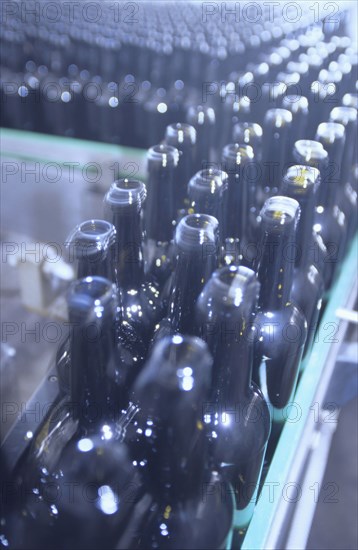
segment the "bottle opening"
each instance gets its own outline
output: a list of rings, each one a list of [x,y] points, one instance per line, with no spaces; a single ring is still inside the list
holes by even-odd
[[[172,164],[176,166],[178,164],[179,156],[179,151],[174,147],[170,145],[164,144],[159,144],[154,146],[149,149],[147,155],[148,161],[153,162],[159,163],[164,167],[168,164]]]
[[[289,110],[293,113],[295,114],[299,112],[304,112],[308,111],[308,99],[304,96],[288,95],[283,98],[282,104],[285,109]]]
[[[216,253],[216,235],[219,223],[215,217],[204,214],[192,214],[184,217],[180,222],[176,230],[175,237],[176,244],[183,250],[189,252],[196,252],[201,249],[204,245],[210,244],[211,254]],[[209,254],[208,249],[206,254]]]
[[[106,204],[113,210],[127,207],[135,207],[140,209],[146,197],[146,188],[144,183],[138,180],[125,178],[116,181],[112,184],[104,199]]]
[[[111,223],[104,220],[89,220],[82,223],[78,226],[78,231],[90,239],[98,240],[102,237],[109,236],[115,231],[114,227]]]
[[[203,125],[207,122],[212,125],[215,123],[215,112],[213,108],[209,107],[205,107],[201,105],[196,106],[192,106],[188,108],[187,117],[188,123],[192,124],[196,124],[200,126]]]
[[[297,140],[294,145],[294,154],[295,158],[303,163],[317,162],[322,161],[328,161],[328,154],[321,143],[319,141],[311,140]]]
[[[345,135],[345,129],[343,125],[339,123],[335,122],[326,122],[319,124],[317,129],[316,138],[323,141],[327,144],[333,144],[336,140],[340,140],[344,139]]]
[[[268,110],[265,116],[265,124],[269,124],[274,126],[276,128],[280,128],[292,123],[292,114],[289,110],[285,109],[278,108],[274,108]]]
[[[336,107],[332,109],[330,116],[331,121],[342,124],[345,126],[350,122],[354,122],[357,121],[357,109],[352,107],[346,106],[339,106],[341,107]],[[358,102],[357,105],[358,108]]]
[[[250,143],[254,140],[258,141],[262,138],[263,134],[262,128],[259,124],[250,122],[245,122],[243,123],[235,123],[233,131],[233,137],[236,143],[242,143],[246,144]]]
[[[165,135],[165,139],[169,141],[173,140],[172,141],[179,144],[185,142],[189,142],[192,144],[196,144],[196,132],[195,128],[191,125],[186,123],[174,123],[167,126]]]
[[[350,107],[354,108],[358,110],[358,93],[348,93],[343,96],[342,102],[344,106]]]
[[[228,178],[227,173],[218,169],[214,168],[207,168],[209,169],[204,169],[198,172],[193,176],[189,182],[189,193],[195,191],[196,191],[214,194],[222,187],[224,183]]]
[[[230,165],[234,164],[239,165],[245,162],[249,162],[254,160],[254,153],[253,149],[251,145],[235,143],[232,143],[225,146],[223,150],[223,161],[228,163],[230,167]]]
[[[289,168],[286,173],[283,180],[283,189],[287,188],[291,190],[295,191],[299,193],[304,192],[308,189],[313,189],[317,184],[319,180],[320,174],[319,170],[316,168],[304,165],[294,165]]]
[[[66,243],[67,247],[73,247],[77,258],[81,258],[96,255],[102,251],[107,250],[115,241],[116,235],[116,231],[114,227],[111,223],[104,220],[87,220],[78,225],[68,237]]]
[[[282,225],[290,224],[297,218],[299,211],[299,203],[294,199],[288,197],[282,196],[275,196],[267,199],[261,211],[261,218],[266,221],[277,224]]]

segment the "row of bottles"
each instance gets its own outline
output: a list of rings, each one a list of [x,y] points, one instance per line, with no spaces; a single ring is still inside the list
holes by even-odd
[[[267,446],[270,459],[286,417],[286,410],[294,395],[299,374],[309,354],[323,298],[332,286],[355,229],[354,211],[356,182],[342,160],[352,155],[343,138],[356,135],[357,109],[343,105],[332,110],[329,121],[319,124],[315,140],[301,139],[293,143],[292,163],[277,186],[253,186],[244,169],[255,157],[262,142],[257,123],[246,123],[247,142],[224,145],[221,166],[198,170],[196,128],[184,122],[168,126],[161,144],[149,148],[147,185],[137,180],[115,180],[104,197],[104,219],[81,222],[66,240],[77,270],[77,279],[68,290],[69,333],[56,355],[60,394],[12,474],[12,488],[2,522],[2,541],[14,548],[41,548],[100,548],[221,548],[231,546],[232,525],[243,534],[254,512]],[[338,185],[329,168],[332,157],[339,176]],[[244,242],[249,253],[239,252]]]
[[[271,50],[287,37],[295,39],[298,45],[295,49],[297,53],[306,46],[315,46],[315,38],[334,35],[339,44],[342,37],[349,44],[346,34],[346,10],[341,10],[337,16],[335,25],[330,17],[321,22],[325,15],[324,10],[313,11],[304,5],[300,6],[300,15],[293,9],[261,5],[234,6],[198,5],[185,1],[181,6],[153,3],[96,4],[71,6],[61,2],[53,2],[48,6],[15,4],[4,9],[1,37],[3,52],[10,68],[18,72],[29,57],[39,64],[45,65],[58,76],[72,63],[78,66],[111,81],[130,72],[159,86],[166,86],[178,79],[188,79],[198,86],[202,82],[226,78],[230,71],[244,68],[243,64],[259,59],[264,63],[270,61],[279,71],[285,51],[278,52],[270,59]]]
[[[117,73],[110,79],[99,71],[89,70],[87,66],[71,63],[58,75],[49,64],[42,64],[29,57],[16,71],[8,66],[1,67],[0,91],[3,108],[1,125],[8,127],[145,148],[159,142],[167,126],[179,119],[194,125],[195,120],[210,146],[210,160],[217,160],[220,150],[231,140],[234,126],[249,120],[264,127],[272,125],[273,121],[266,113],[269,109],[281,108],[283,121],[278,140],[288,137],[287,150],[292,150],[293,142],[301,137],[313,139],[319,123],[326,121],[332,108],[341,104],[342,98],[356,91],[357,73],[357,52],[347,37],[324,36],[320,28],[303,31],[296,38],[282,39],[269,53],[251,60],[244,56],[245,64],[240,70],[227,70],[222,78],[206,77],[197,82],[187,75],[164,84],[136,72]],[[275,144],[264,140],[265,147],[275,149]],[[314,48],[309,33],[314,35]],[[298,134],[292,135],[293,124]],[[266,150],[264,154],[269,155],[272,151]]]

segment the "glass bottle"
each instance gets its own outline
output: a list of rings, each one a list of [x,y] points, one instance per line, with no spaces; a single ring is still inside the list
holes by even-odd
[[[252,382],[253,350],[254,339],[253,335],[254,321],[260,285],[254,272],[246,267],[228,266],[215,272],[203,289],[196,306],[196,320],[199,334],[206,341],[214,359],[212,388],[210,398],[204,411],[204,419],[209,433],[212,456],[215,466],[219,468],[234,490],[236,504],[235,527],[242,529],[248,525],[254,510],[266,447],[270,432],[271,424],[270,412],[260,389]]]
[[[293,303],[298,305],[306,318],[308,331],[301,366],[303,365],[311,350],[320,312],[324,290],[324,282],[323,277],[312,261],[312,253],[314,245],[314,239],[313,230],[316,199],[315,195],[319,186],[319,172],[316,168],[300,165],[295,165],[289,168],[283,179],[281,190],[283,194],[297,201],[300,207],[300,215],[297,228],[296,251],[294,255],[295,267],[291,297]]]
[[[294,142],[298,140],[304,139],[307,137],[306,133],[308,125],[309,110],[308,109],[308,102],[307,98],[303,96],[285,95],[282,102],[282,107],[292,113],[293,125],[292,131],[290,133],[290,137],[288,147],[288,154],[291,155],[293,150]]]
[[[190,179],[197,170],[196,165],[196,143],[197,139],[195,127],[185,123],[175,123],[167,126],[164,141],[167,145],[171,145],[179,150],[179,160],[178,167],[175,173],[175,187],[176,193],[175,198],[176,208],[178,213],[184,209],[188,209],[187,189],[187,185]]]
[[[259,124],[252,122],[239,122],[234,125],[232,134],[233,142],[245,145],[250,145],[253,149],[256,162],[260,162],[262,154],[262,140],[263,132],[262,128]]]
[[[104,220],[89,220],[77,225],[65,242],[68,249],[70,263],[74,263],[77,279],[89,276],[101,276],[115,282],[117,276],[116,272],[115,251],[116,230],[112,224]],[[136,372],[144,362],[145,350],[144,344],[131,325],[121,315],[120,305],[118,303],[116,320],[117,334],[117,341],[123,361],[131,371]],[[56,357],[56,365],[60,390],[62,394],[69,393],[71,361],[70,346],[70,326],[69,331],[59,346]]]
[[[345,130],[342,124],[331,122],[324,122],[318,126],[315,139],[321,143],[328,154],[328,164],[324,179],[325,185],[321,185],[319,189],[318,200],[315,223],[321,227],[323,239],[328,241],[332,234],[332,221],[338,220],[339,232],[333,242],[336,249],[334,256],[335,261],[334,276],[339,263],[343,258],[346,250],[347,232],[347,222],[343,213],[338,206],[338,188],[340,187],[342,163],[345,141]],[[325,225],[329,226],[326,230]]]
[[[116,244],[117,285],[119,290],[122,310],[122,318],[130,324],[141,337],[146,344],[149,340],[155,324],[162,315],[162,307],[159,290],[155,283],[145,279],[143,249],[143,236],[141,218],[142,207],[146,197],[146,188],[143,182],[132,179],[119,179],[112,184],[104,199],[106,215],[114,225],[117,233]]]
[[[260,235],[255,266],[261,285],[259,299],[259,312],[255,321],[260,337],[255,340],[254,367],[254,378],[259,384],[267,401],[272,407],[273,421],[282,425],[286,417],[285,409],[291,401],[296,387],[299,369],[307,334],[307,322],[301,310],[290,299],[294,276],[294,260],[292,256],[295,245],[299,212],[299,205],[297,201],[288,197],[276,196],[267,200],[261,210]]]
[[[292,129],[292,113],[286,109],[270,109],[266,112],[263,127],[262,177],[260,185],[258,185],[258,190],[256,199],[258,209],[261,209],[266,199],[273,195],[277,194],[284,173],[287,168],[287,157],[289,140]]]
[[[323,241],[325,248],[325,252],[320,243],[320,239],[316,240],[316,248],[315,252],[316,256],[315,263],[323,275],[325,283],[325,289],[328,290],[332,284],[335,270],[338,262],[338,256],[339,244],[344,233],[344,221],[339,209],[334,205],[335,191],[335,187],[333,178],[326,177],[329,169],[328,153],[320,142],[312,140],[300,140],[295,143],[294,150],[294,159],[298,164],[310,166],[316,168],[320,171],[320,180],[316,203],[315,221],[313,227],[314,231]],[[322,196],[324,204],[319,204]],[[321,220],[317,221],[318,212]]]
[[[346,138],[345,141],[343,155],[342,159],[337,201],[338,205],[345,215],[347,223],[347,241],[350,241],[357,227],[357,191],[353,186],[353,168],[355,161],[355,149],[354,145],[357,139],[357,110],[352,107],[339,106],[334,108],[330,113],[330,121],[344,125]]]
[[[222,220],[223,224],[221,229],[223,234],[225,263],[229,263],[231,257],[234,263],[245,262],[250,263],[251,259],[250,255],[251,247],[249,246],[253,240],[253,232],[250,224],[250,192],[252,183],[257,179],[257,167],[255,160],[253,148],[249,145],[243,145],[236,143],[225,146],[222,155],[222,167],[228,175],[228,184],[225,191],[223,202],[223,215]],[[237,252],[233,255],[233,246]]]
[[[24,536],[31,532],[41,547],[49,547],[47,537],[59,535],[59,548],[66,548],[66,536],[81,540],[81,530],[71,533],[66,532],[66,513],[77,514],[86,511],[86,522],[90,517],[106,524],[106,510],[101,505],[101,494],[96,495],[99,499],[80,504],[75,510],[70,500],[65,499],[66,482],[72,481],[79,485],[96,482],[103,477],[111,484],[120,481],[122,489],[125,480],[131,479],[130,464],[125,464],[122,450],[118,453],[113,445],[118,444],[123,440],[126,427],[137,410],[135,406],[129,404],[129,384],[133,381],[118,357],[115,335],[116,295],[113,283],[101,277],[87,277],[76,281],[71,285],[68,295],[69,321],[71,325],[70,346],[72,366],[70,374],[70,394],[59,399],[53,404],[36,432],[26,453],[21,457],[14,474],[14,483],[19,495],[19,513],[24,519],[22,526]],[[63,467],[76,472],[74,479],[65,477]],[[122,528],[110,519],[111,534]],[[58,525],[64,526],[64,532],[55,530]],[[113,471],[113,462],[117,465]],[[93,450],[89,455],[83,454]]]
[[[152,516],[141,534],[140,548],[173,548],[225,548],[230,534],[233,512],[232,491],[223,477],[211,468],[207,450],[208,440],[202,414],[206,402],[211,379],[212,359],[205,343],[198,338],[178,335],[166,338],[157,343],[147,364],[134,386],[134,395],[140,410],[137,420],[137,428],[130,445],[132,458],[142,473],[144,482],[155,502]]]
[[[216,217],[221,225],[222,215],[223,217],[223,198],[228,182],[228,176],[226,172],[215,168],[209,168],[198,171],[190,180],[188,186],[188,192],[190,212],[197,214],[207,214]]]
[[[75,269],[77,278],[82,278],[88,276],[101,276],[116,282],[116,269],[114,255],[116,232],[115,228],[109,221],[94,219],[85,221],[76,226],[66,240],[70,263],[75,263]]]
[[[204,214],[191,214],[184,217],[179,223],[175,234],[176,264],[172,279],[167,316],[158,324],[154,337],[154,343],[165,336],[179,332],[186,335],[195,333],[194,318],[194,309],[196,301],[204,285],[218,265],[219,244],[218,227],[218,220],[212,216]]]
[[[215,111],[212,107],[205,107],[201,105],[197,106],[190,106],[187,111],[186,122],[195,128],[197,139],[196,169],[199,170],[206,167],[209,163],[213,161],[214,155],[215,131],[216,120]]]
[[[147,239],[145,248],[147,264],[146,269],[149,275],[158,282],[159,287],[163,288],[170,275],[173,265],[173,238],[177,215],[175,199],[175,172],[178,166],[179,154],[177,149],[168,145],[162,144],[150,148],[147,155],[147,193],[147,198],[144,213],[144,225]]]

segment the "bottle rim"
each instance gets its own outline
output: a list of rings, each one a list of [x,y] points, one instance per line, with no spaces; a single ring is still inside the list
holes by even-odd
[[[115,226],[108,221],[100,219],[89,219],[91,220],[86,220],[77,225],[67,238],[66,243],[67,248],[73,247],[74,245],[77,257],[82,257],[92,252],[96,253],[107,250],[115,242],[116,234]]]
[[[328,160],[328,154],[324,147],[322,143],[316,140],[312,140],[302,139],[304,140],[299,140],[294,143],[294,154],[307,163],[312,162],[324,161]]]
[[[300,212],[299,202],[292,198],[285,196],[274,196],[266,200],[260,214],[261,219],[269,223],[280,226],[288,225],[297,220]]]
[[[297,164],[289,167],[284,176],[283,181],[283,188],[287,187],[288,188],[297,192],[301,194],[315,188],[318,182],[320,177],[320,173],[318,169],[310,166]]]
[[[147,154],[147,158],[149,162],[155,162],[162,165],[164,168],[168,164],[173,164],[175,167],[178,163],[179,159],[179,153],[178,149],[168,144],[163,143],[152,146],[150,149],[149,147]]]
[[[145,184],[141,180],[127,178],[123,178],[113,182],[104,199],[105,203],[113,210],[125,208],[136,208],[140,210],[146,198],[147,193]]]
[[[334,143],[338,140],[343,140],[345,137],[345,126],[337,122],[324,122],[319,124],[317,129],[316,136],[317,140],[322,140],[325,144],[330,145]]]
[[[188,252],[193,252],[197,253],[205,244],[216,244],[217,240],[217,234],[219,223],[215,217],[207,214],[189,214],[180,221],[175,232],[175,244],[182,250]],[[207,255],[213,254],[214,250],[210,249],[210,251],[206,251]]]
[[[187,123],[183,123],[177,122],[179,123],[172,123],[166,127],[165,138],[167,140],[174,140],[179,145],[185,142],[189,142],[192,144],[196,144],[196,132],[195,128],[191,125]]]

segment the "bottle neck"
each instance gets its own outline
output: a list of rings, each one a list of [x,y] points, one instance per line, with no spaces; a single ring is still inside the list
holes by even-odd
[[[253,324],[259,290],[259,284],[255,273],[250,269],[243,267],[229,266],[216,271],[205,287],[199,298],[196,309],[196,319],[199,335],[208,345],[214,359],[212,387],[212,397],[215,403],[223,406],[232,407],[243,400],[248,395],[251,386],[253,355]]]
[[[177,214],[176,209],[174,180],[175,172],[178,162],[179,154],[178,150],[173,147],[161,144],[151,148],[148,153],[148,170],[147,189],[148,191],[144,214],[145,227],[147,238],[159,242],[170,242],[173,237],[173,231]]]
[[[298,268],[305,268],[312,258],[313,234],[313,229],[315,213],[316,197],[316,193],[320,183],[320,174],[318,170],[314,168],[301,165],[295,165],[290,167],[283,179],[281,190],[283,194],[297,201],[300,207],[300,214],[297,226],[296,243],[296,255],[295,266]]]
[[[254,153],[251,145],[228,144],[224,149],[222,158],[223,164],[223,168],[228,174],[227,186],[225,186],[223,204],[225,215],[223,220],[224,224],[224,238],[237,238],[241,241],[247,233],[247,219],[249,207],[249,193],[248,182],[250,162],[254,163]]]
[[[179,153],[179,160],[177,169],[175,173],[175,199],[176,209],[178,212],[182,209],[188,206],[187,193],[187,186],[191,176],[195,173],[196,169],[195,160],[196,162],[196,131],[194,127],[188,124],[173,124],[167,127],[165,137],[165,143],[178,149]]]
[[[118,286],[122,289],[128,289],[130,288],[137,289],[144,280],[144,263],[142,245],[143,247],[143,239],[141,215],[139,210],[135,208],[128,208],[113,212],[113,223],[117,231],[116,248],[117,280]]]
[[[272,311],[282,309],[289,300],[292,285],[296,253],[295,244],[295,225],[293,221],[282,225],[271,226],[262,219],[261,236],[258,253],[256,268],[261,286],[259,302],[260,308],[264,311]]]
[[[278,188],[281,180],[285,162],[287,162],[287,154],[289,134],[292,126],[292,113],[285,109],[269,109],[266,114],[263,130],[264,134],[262,160],[262,186],[263,190],[274,190]]]
[[[214,270],[217,268],[218,262],[217,246],[213,243],[209,243],[194,253],[179,251],[173,279],[172,289],[169,304],[169,316],[172,328],[177,331],[183,334],[193,334],[193,324],[195,303],[205,284],[209,279]]]

